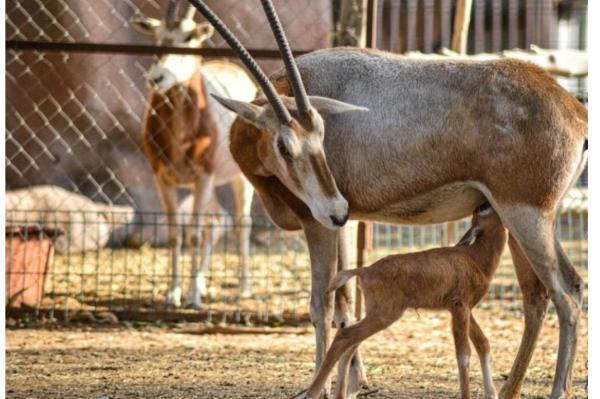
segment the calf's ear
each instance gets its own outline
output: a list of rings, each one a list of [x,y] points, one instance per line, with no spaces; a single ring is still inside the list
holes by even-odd
[[[480,229],[474,226],[468,230],[455,246],[467,246],[472,245],[477,238],[480,232]]]

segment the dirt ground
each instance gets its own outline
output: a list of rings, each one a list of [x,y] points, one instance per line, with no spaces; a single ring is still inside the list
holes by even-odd
[[[130,327],[122,325],[102,328],[90,326],[6,330],[6,397],[12,398],[286,398],[306,388],[313,372],[313,336],[311,328],[272,329],[269,334],[197,334],[203,326],[196,324],[180,324],[173,327]],[[369,390],[378,390],[366,396],[370,399],[383,398],[457,398],[458,385],[449,317],[446,313],[419,312],[409,311],[400,322],[366,342],[362,347],[369,379]],[[476,317],[491,341],[495,384],[500,389],[515,356],[523,328],[521,315],[498,309],[477,309]],[[558,339],[558,324],[556,316],[551,314],[547,318],[523,388],[523,398],[544,398],[550,393]],[[580,342],[574,370],[574,393],[576,398],[587,398],[587,318],[583,318],[579,332]],[[476,358],[472,358],[471,379],[475,398],[482,398],[481,374]]]

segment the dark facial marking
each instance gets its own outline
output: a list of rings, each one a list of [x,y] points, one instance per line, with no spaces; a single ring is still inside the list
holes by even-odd
[[[289,151],[282,138],[279,138],[277,142],[278,151],[279,151],[283,158],[284,157],[286,159],[291,158],[291,155]]]
[[[330,171],[323,155],[319,153],[320,154],[310,155],[309,157],[311,164],[316,175],[320,186],[326,194],[331,197],[336,197],[336,186]]]
[[[288,174],[292,181],[299,190],[303,189],[302,188],[302,185],[295,168],[293,164],[290,159],[286,158],[286,167]]]

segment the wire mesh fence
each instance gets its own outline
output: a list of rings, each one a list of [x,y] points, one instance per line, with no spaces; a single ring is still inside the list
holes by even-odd
[[[45,230],[36,229],[38,217],[33,224],[29,213],[8,214],[11,224],[30,227],[7,233],[6,255],[7,259],[7,281],[13,281],[14,290],[8,294],[10,304],[20,306],[23,311],[64,320],[87,320],[102,312],[110,312],[124,320],[189,320],[215,322],[277,323],[285,321],[289,323],[305,321],[308,307],[309,258],[303,240],[296,234],[289,234],[275,228],[264,218],[255,219],[252,227],[256,233],[250,253],[251,292],[244,296],[239,295],[240,271],[240,256],[234,229],[245,226],[235,225],[229,215],[212,215],[204,218],[204,226],[213,245],[206,275],[206,290],[203,296],[203,309],[176,309],[166,303],[166,294],[172,280],[170,250],[148,241],[139,249],[102,247],[86,251],[78,250],[85,244],[76,242],[82,238],[73,232],[100,230],[104,215],[85,211],[64,213],[45,212]],[[55,241],[54,254],[48,258],[48,264],[35,267],[40,261],[35,245],[37,241]],[[183,251],[183,286],[187,289],[192,279],[189,251]],[[153,219],[152,227],[157,230],[165,225],[163,213],[147,214],[146,220]],[[137,227],[134,223],[112,222],[111,229],[133,230]],[[43,295],[29,295],[43,287]],[[114,221],[123,215],[112,215]],[[34,259],[28,256],[28,251],[33,253]],[[53,219],[64,221],[52,223]]]
[[[100,319],[110,312],[121,319],[237,321],[278,323],[303,321],[308,319],[310,275],[309,258],[302,234],[281,232],[268,221],[258,200],[252,205],[252,222],[236,213],[238,199],[231,183],[215,188],[210,208],[195,222],[189,185],[199,176],[193,165],[204,155],[194,151],[202,136],[192,132],[165,143],[159,139],[173,130],[180,104],[197,103],[196,92],[188,91],[161,100],[163,108],[150,106],[157,90],[149,78],[154,68],[164,62],[173,46],[187,44],[139,33],[130,21],[138,15],[163,20],[167,6],[167,0],[75,1],[70,0],[32,1],[8,0],[6,7],[7,48],[6,63],[7,104],[6,141],[7,224],[6,243],[7,281],[11,282],[7,295],[12,311],[67,320]],[[454,1],[395,1],[379,1],[379,47],[397,51],[430,28],[447,32],[435,10],[453,12]],[[280,0],[275,2],[293,49],[303,52],[331,46],[339,34],[334,18],[344,1],[316,0],[301,2]],[[175,214],[181,248],[183,302],[193,277],[191,233],[201,227],[211,245],[202,310],[170,307],[166,297],[172,284],[173,250],[169,214]],[[268,73],[281,65],[274,58],[275,44],[258,2],[207,1],[249,48],[268,51],[256,60]],[[368,261],[390,253],[406,252],[452,243],[466,222],[460,222],[457,228],[447,225],[417,227],[376,225]],[[567,207],[557,226],[568,254],[584,274],[587,269],[587,201],[584,187],[575,192],[577,205]],[[232,181],[238,172],[227,150],[227,133],[234,117],[206,98],[214,117],[206,129],[217,134],[214,148],[223,155],[217,166],[227,178],[222,183]],[[515,309],[519,306],[519,289],[507,257],[489,297]],[[165,210],[153,181],[159,172],[147,147],[160,149],[154,158],[171,169],[176,206]],[[222,90],[220,77],[209,72],[205,65],[237,65],[235,57],[192,57],[205,67],[200,78],[208,92]],[[250,295],[239,295],[243,249],[238,237],[240,229],[252,230],[248,258],[252,290]],[[226,49],[223,40],[217,34],[193,45],[215,50]],[[439,50],[435,36],[428,33],[417,41],[427,50]],[[153,135],[146,130],[149,118],[160,114],[161,123]],[[585,79],[568,87],[576,94],[587,93]],[[493,13],[492,2],[482,0],[483,8]],[[537,26],[560,16],[536,19]],[[413,17],[408,13],[417,2],[419,7]],[[108,48],[105,44],[130,46]],[[51,50],[48,43],[60,46]],[[572,46],[586,47],[578,42]]]

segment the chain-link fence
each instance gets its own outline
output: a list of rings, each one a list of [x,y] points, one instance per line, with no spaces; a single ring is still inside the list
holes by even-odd
[[[257,199],[252,206],[252,223],[239,215],[239,193],[230,183],[218,187],[205,214],[194,222],[193,197],[186,186],[198,176],[190,163],[201,162],[204,153],[196,151],[203,136],[192,133],[167,142],[147,131],[149,117],[160,115],[161,124],[154,132],[171,132],[180,104],[199,103],[195,93],[188,91],[154,105],[150,88],[153,69],[173,53],[182,52],[174,38],[157,38],[135,30],[131,21],[146,16],[160,20],[165,18],[168,0],[75,1],[71,0],[31,1],[8,0],[6,7],[7,53],[6,57],[7,111],[6,141],[7,225],[7,299],[13,311],[67,319],[111,319],[107,312],[122,319],[175,319],[284,322],[307,320],[310,278],[309,257],[301,234],[278,231],[267,219]],[[345,2],[325,0],[289,1],[274,1],[293,49],[302,52],[332,46],[339,21],[333,22]],[[255,55],[267,73],[280,66],[275,44],[258,1],[207,1]],[[405,252],[454,242],[463,224],[454,231],[454,225],[418,227],[376,225],[369,261],[392,252]],[[193,281],[194,229],[183,227],[201,225],[208,244],[202,310],[172,307],[167,298],[173,283],[173,239],[168,231],[173,224],[180,228],[176,242],[182,246],[179,263],[184,306],[189,284]],[[577,205],[568,207],[560,223],[561,235],[571,258],[585,271],[587,263],[587,201],[584,187],[572,194]],[[508,259],[489,295],[514,307],[517,303],[518,287]],[[217,34],[203,41],[203,65],[230,67],[238,61],[230,56],[222,39]],[[171,212],[178,216],[170,220],[153,181],[163,168],[170,169],[178,199]],[[206,130],[227,132],[233,116],[206,100],[215,113]],[[410,1],[368,2],[380,12],[379,22],[395,20],[385,7],[402,10],[416,2]],[[225,152],[216,165],[230,181],[236,176],[235,165]],[[250,274],[251,290],[242,295],[239,291],[245,261]],[[424,1],[436,9],[453,11],[454,1]],[[205,71],[202,80],[213,83],[218,92],[221,81]],[[217,150],[227,150],[225,135],[216,136]],[[412,27],[399,16],[400,26],[421,32],[420,22]],[[419,22],[431,11],[426,6],[415,17]],[[393,26],[390,31],[405,40],[404,30]],[[250,244],[244,245],[242,231],[250,232]],[[47,239],[55,240],[53,257]],[[432,27],[443,23],[436,15]]]

